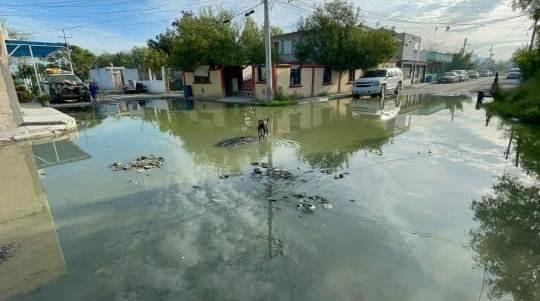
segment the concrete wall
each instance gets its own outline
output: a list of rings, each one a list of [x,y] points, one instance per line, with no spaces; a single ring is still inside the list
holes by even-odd
[[[209,70],[210,83],[194,83],[194,72],[184,72],[186,86],[191,84],[194,97],[211,98],[221,98],[225,96],[225,92],[223,84],[222,73],[221,69],[219,70]]]
[[[127,85],[128,81],[131,80],[139,81],[140,79],[138,70],[133,68],[125,68],[122,72],[123,77],[124,81],[124,84]]]
[[[22,118],[18,100],[15,90],[14,83],[9,70],[9,60],[4,38],[4,32],[2,27],[0,24],[0,130],[6,130],[15,128],[22,123]]]
[[[141,82],[146,86],[147,90],[148,93],[152,93],[156,94],[165,93],[166,91],[164,81],[160,80],[147,80]]]
[[[100,68],[98,69],[91,69],[89,72],[89,77],[90,81],[94,81],[97,82],[101,90],[111,90],[115,89],[114,84],[113,86],[113,81],[111,72],[105,68]]]
[[[16,251],[14,256],[7,259],[0,267],[0,295],[2,299],[22,293],[31,291],[57,278],[63,274],[65,265],[54,222],[43,187],[41,183],[30,146],[26,145],[15,144],[4,147],[0,159],[0,189],[2,193],[2,208],[0,212],[0,245],[12,244]]]

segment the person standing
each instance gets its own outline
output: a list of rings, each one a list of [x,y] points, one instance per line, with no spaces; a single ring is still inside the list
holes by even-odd
[[[97,96],[99,91],[99,87],[96,81],[92,81],[89,86],[89,88],[92,100],[95,101],[97,101]]]

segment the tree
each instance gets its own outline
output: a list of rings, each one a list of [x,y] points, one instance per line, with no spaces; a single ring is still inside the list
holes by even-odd
[[[184,14],[181,19],[177,21],[176,32],[176,37],[172,44],[172,50],[170,56],[170,64],[183,70],[189,70],[201,65],[238,65],[240,58],[237,41],[238,33],[238,26],[231,21],[225,22],[233,17],[233,12],[223,10],[215,13],[211,10],[203,10],[200,14],[196,16],[192,14]]]
[[[96,59],[95,54],[88,50],[74,45],[70,45],[72,65],[73,65],[74,73],[83,79],[87,79],[89,71],[92,67]],[[69,70],[69,58],[66,49],[62,49],[49,55],[46,60],[49,62],[49,66],[54,66],[65,70]]]
[[[473,62],[472,63],[473,52],[463,53],[464,52],[460,52],[452,55],[452,61],[447,65],[447,69],[450,70],[466,70],[473,69],[475,66]]]
[[[242,52],[242,60],[247,64],[260,64],[264,63],[265,59],[264,41],[264,37],[263,30],[259,28],[257,24],[250,18],[246,18],[244,23],[243,30],[239,39],[239,45]]]
[[[493,187],[493,193],[482,197],[480,201],[473,201],[471,208],[474,213],[474,219],[479,223],[479,227],[470,232],[472,236],[471,245],[478,255],[476,259],[485,269],[489,277],[486,282],[490,289],[490,295],[496,299],[510,293],[515,301],[534,301],[540,299],[540,282],[538,278],[540,274],[540,189],[534,186],[526,187],[516,179],[504,174]]]
[[[512,0],[512,8],[515,10],[520,10],[527,13],[530,18],[534,20],[533,26],[533,30],[531,38],[531,42],[529,46],[529,51],[534,47],[535,39],[537,40],[539,39],[537,34],[538,28],[538,21],[540,18],[540,0]]]
[[[169,55],[171,54],[173,46],[173,42],[176,38],[176,33],[174,30],[167,28],[166,32],[156,35],[155,39],[151,39],[147,41],[147,46],[152,49],[162,51],[164,54]],[[173,21],[173,26],[177,26],[176,20],[174,23]]]
[[[297,30],[303,34],[295,45],[296,56],[300,61],[327,65],[341,71],[353,68],[359,68],[366,69],[374,66],[391,58],[397,49],[397,42],[389,31],[382,29],[372,29],[358,26],[359,22],[359,14],[355,13],[352,4],[342,0],[332,1],[316,8],[313,14],[307,18],[300,21]]]

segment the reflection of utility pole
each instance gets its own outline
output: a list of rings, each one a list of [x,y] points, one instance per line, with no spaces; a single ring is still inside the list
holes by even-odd
[[[271,51],[272,47],[271,42],[270,15],[269,0],[264,0],[264,33],[265,55],[266,91],[266,101],[272,101],[273,95],[273,89],[272,66]]]
[[[71,51],[67,40],[69,38],[73,38],[70,36],[71,37],[66,36],[66,34],[64,29],[62,29],[63,36],[67,52],[70,68],[71,74],[74,74],[74,71],[72,63],[71,55]]]
[[[509,140],[506,152],[505,153],[505,159],[508,159],[509,155],[512,142],[514,134],[514,127],[512,126]]]

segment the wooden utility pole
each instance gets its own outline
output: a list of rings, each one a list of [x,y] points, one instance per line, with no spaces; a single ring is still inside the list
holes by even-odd
[[[270,102],[273,98],[273,84],[272,67],[271,50],[272,46],[271,44],[270,15],[270,9],[269,5],[268,0],[264,0],[264,31],[265,53],[265,62],[266,84],[266,101]]]

